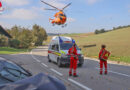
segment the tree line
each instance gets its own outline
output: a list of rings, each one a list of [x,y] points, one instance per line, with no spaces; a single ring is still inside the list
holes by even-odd
[[[32,26],[32,29],[21,27],[16,25],[14,26],[10,29],[6,29],[7,31],[13,38],[10,39],[2,35],[0,35],[0,46],[9,46],[15,48],[28,48],[34,46],[39,46],[43,44],[43,41],[47,39],[47,35],[46,30],[42,27],[36,24]]]
[[[95,34],[98,34],[107,32],[120,29],[130,27],[130,25],[125,25],[127,26],[123,26],[113,27],[114,28],[110,30],[100,29],[99,30],[97,29],[95,30]]]

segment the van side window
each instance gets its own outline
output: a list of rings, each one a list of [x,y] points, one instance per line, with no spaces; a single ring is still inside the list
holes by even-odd
[[[58,51],[59,51],[59,45],[55,45],[55,50]]]
[[[55,50],[55,45],[52,45],[51,49],[54,50]]]

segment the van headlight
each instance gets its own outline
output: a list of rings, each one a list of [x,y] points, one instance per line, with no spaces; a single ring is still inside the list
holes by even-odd
[[[67,58],[69,56],[65,54],[62,54],[61,57],[63,58]]]

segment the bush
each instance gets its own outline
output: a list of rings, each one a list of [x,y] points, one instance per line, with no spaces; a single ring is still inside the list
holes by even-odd
[[[100,29],[102,30],[95,30],[95,34],[105,33],[106,32],[105,29]]]
[[[3,35],[0,35],[0,46],[8,46],[8,38]]]
[[[9,43],[10,47],[17,48],[19,48],[20,44],[20,41],[16,39],[13,39],[9,41]]]

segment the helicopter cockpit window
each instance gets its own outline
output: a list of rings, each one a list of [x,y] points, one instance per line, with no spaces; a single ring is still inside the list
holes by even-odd
[[[65,16],[63,14],[59,14],[61,16]]]
[[[64,20],[61,18],[60,16],[60,20]]]

